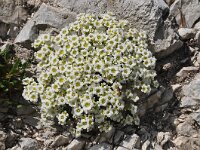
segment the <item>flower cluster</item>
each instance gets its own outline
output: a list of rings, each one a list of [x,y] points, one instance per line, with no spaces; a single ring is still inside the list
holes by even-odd
[[[36,82],[33,78],[27,78],[23,80],[24,85],[23,97],[32,102],[36,102],[41,101],[41,110],[42,118],[46,119],[57,118],[60,125],[74,122],[75,129],[75,133],[78,137],[82,131],[89,131],[94,128],[98,127],[100,131],[107,131],[112,128],[113,122],[127,125],[138,124],[139,120],[136,114],[137,110],[135,103],[139,98],[136,91],[140,91],[144,93],[149,93],[152,86],[157,86],[157,82],[153,79],[156,75],[154,69],[156,60],[147,48],[147,38],[146,34],[135,29],[128,29],[128,20],[117,20],[113,14],[110,13],[97,16],[90,14],[79,14],[76,21],[72,23],[67,27],[61,30],[59,34],[55,36],[48,34],[40,35],[37,40],[33,43],[33,47],[40,49],[34,54],[38,62],[37,67],[38,77]]]

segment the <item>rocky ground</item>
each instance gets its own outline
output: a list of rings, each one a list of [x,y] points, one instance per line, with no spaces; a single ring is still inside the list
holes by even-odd
[[[23,102],[19,108],[3,105],[4,99],[0,99],[0,150],[8,149],[13,150],[77,150],[89,149],[90,150],[157,150],[200,150],[200,75],[199,71],[200,63],[200,2],[197,0],[148,0],[75,0],[77,1],[69,0],[0,0],[0,46],[13,45],[18,49],[18,53],[21,58],[28,57],[31,50],[31,42],[41,33],[51,32],[52,34],[56,33],[63,27],[73,21],[78,13],[83,12],[87,12],[100,13],[108,11],[112,11],[120,18],[124,18],[129,20],[133,27],[147,31],[150,38],[150,48],[154,50],[154,53],[158,61],[156,67],[160,88],[155,90],[145,99],[139,103],[139,114],[141,117],[141,122],[140,126],[120,128],[122,127],[117,127],[108,133],[104,134],[91,133],[85,134],[80,138],[74,138],[62,127],[53,124],[49,121],[49,125],[43,126],[39,119],[36,106],[33,106],[24,101],[19,95],[13,98]]]

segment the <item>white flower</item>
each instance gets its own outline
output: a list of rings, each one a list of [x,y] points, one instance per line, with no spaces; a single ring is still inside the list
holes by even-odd
[[[58,67],[54,66],[52,66],[50,70],[50,73],[53,75],[55,75],[59,72]]]
[[[83,83],[82,82],[77,80],[74,84],[74,88],[77,89],[81,89],[83,85]]]
[[[62,96],[58,98],[58,103],[59,105],[63,105],[66,104],[66,100],[64,96],[63,98]]]
[[[99,105],[102,106],[106,106],[108,102],[109,101],[105,98],[107,97],[100,97],[99,100]]]
[[[83,113],[83,109],[81,107],[77,107],[73,109],[73,112],[75,116],[79,116]]]
[[[57,92],[59,91],[60,85],[56,83],[52,84],[51,88],[52,86],[52,91]]]
[[[37,102],[38,100],[38,93],[34,92],[32,92],[29,96],[29,100],[32,102]]]
[[[65,124],[68,117],[69,116],[67,112],[65,111],[57,115],[57,118],[59,122],[59,124],[64,125]]]
[[[90,111],[93,107],[94,105],[92,101],[90,100],[86,100],[82,102],[82,106],[85,113],[89,113],[87,112]]]
[[[59,79],[57,80],[59,85],[63,85],[66,81],[66,77],[65,76],[61,76],[57,78]]]

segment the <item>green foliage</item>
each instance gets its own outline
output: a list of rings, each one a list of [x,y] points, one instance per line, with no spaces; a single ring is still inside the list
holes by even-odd
[[[22,86],[21,82],[24,77],[25,73],[25,68],[27,67],[28,63],[26,62],[24,62],[15,56],[15,54],[14,49],[13,51],[14,46],[10,45],[8,46],[6,46],[3,50],[3,47],[0,51],[0,97],[10,97],[12,92],[16,92],[22,90]]]

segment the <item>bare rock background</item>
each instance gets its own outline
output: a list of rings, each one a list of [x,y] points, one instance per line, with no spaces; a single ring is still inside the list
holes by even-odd
[[[157,89],[154,89],[150,95],[146,97],[138,104],[140,109],[138,112],[141,117],[141,121],[140,126],[130,127],[117,127],[109,133],[98,135],[96,133],[83,135],[81,138],[75,138],[67,132],[67,129],[56,126],[49,122],[49,126],[43,126],[40,121],[39,115],[36,108],[26,103],[22,106],[18,108],[11,108],[4,105],[0,105],[0,150],[8,149],[13,150],[32,150],[36,149],[61,150],[81,150],[85,149],[94,150],[141,150],[196,150],[200,149],[200,76],[199,72],[200,64],[200,4],[199,0],[113,0],[15,0],[0,0],[0,46],[2,48],[8,45],[14,45],[18,52],[17,54],[22,58],[28,58],[33,50],[31,44],[37,37],[40,33],[56,33],[62,28],[75,20],[77,14],[83,12],[89,12],[97,14],[111,11],[115,13],[117,17],[129,20],[131,26],[147,32],[149,37],[149,47],[154,53],[157,59],[156,69],[158,76],[157,78],[161,86]],[[0,104],[4,101],[0,97]],[[19,101],[24,101],[20,96]]]

